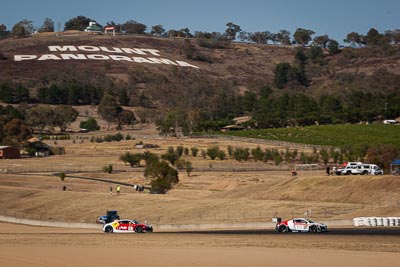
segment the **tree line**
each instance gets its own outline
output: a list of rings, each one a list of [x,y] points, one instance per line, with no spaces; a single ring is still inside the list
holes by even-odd
[[[260,44],[274,44],[289,45],[296,44],[304,46],[309,44],[312,40],[312,44],[326,48],[330,47],[334,48],[339,46],[337,40],[332,39],[326,34],[313,37],[315,32],[310,29],[297,28],[293,35],[287,30],[283,29],[275,33],[268,31],[247,32],[242,30],[240,26],[232,22],[226,23],[226,29],[223,33],[215,32],[207,32],[197,31],[192,34],[189,28],[173,29],[166,30],[161,24],[154,25],[150,28],[144,24],[134,20],[129,20],[123,23],[119,23],[113,21],[107,22],[105,26],[97,25],[104,28],[112,26],[117,33],[130,34],[144,34],[159,37],[167,37],[171,38],[175,37],[196,38],[202,40],[215,40],[230,41],[239,40],[243,42],[248,42]],[[347,34],[343,41],[352,46],[372,46],[394,44],[400,44],[400,29],[388,30],[383,33],[379,33],[375,28],[371,28],[365,35],[355,32],[351,32]],[[50,18],[45,18],[42,25],[38,27],[33,27],[33,22],[27,19],[23,19],[15,24],[9,31],[5,24],[0,24],[0,39],[12,37],[26,37],[36,32],[55,32],[54,21]],[[76,30],[83,31],[94,20],[85,16],[78,16],[68,20],[64,25],[64,31],[71,30]],[[210,45],[203,41],[199,44]]]
[[[303,93],[292,95],[285,93],[280,96],[272,96],[272,90],[268,85],[262,88],[259,96],[253,92],[247,92],[242,96],[240,95],[227,98],[222,97],[216,100],[218,104],[213,111],[209,112],[205,111],[181,110],[168,111],[164,116],[156,121],[161,133],[166,135],[175,136],[181,132],[188,135],[195,132],[219,131],[222,127],[234,123],[232,119],[238,116],[249,114],[252,120],[242,124],[243,127],[260,128],[272,128],[292,126],[305,126],[319,124],[335,124],[348,123],[371,122],[389,117],[396,117],[400,115],[398,103],[400,98],[397,94],[367,93],[360,91],[349,92],[347,99],[341,100],[333,96],[325,94],[316,100],[314,98]],[[390,110],[386,107],[390,106]]]
[[[39,88],[35,97],[31,97],[28,89],[20,85],[6,83],[0,86],[0,101],[11,104],[17,104],[26,109],[27,104],[43,107],[50,104],[67,106],[92,104],[97,105],[100,116],[107,122],[109,127],[113,124],[118,128],[135,123],[137,119],[133,113],[124,107],[130,106],[137,107],[145,107],[149,105],[148,101],[160,101],[167,108],[168,112],[152,111],[157,114],[155,121],[161,133],[167,135],[176,135],[180,132],[187,134],[198,131],[214,131],[232,123],[233,118],[246,115],[252,117],[243,127],[261,128],[295,126],[304,126],[317,124],[331,124],[369,122],[400,116],[400,97],[396,92],[386,93],[382,90],[371,90],[365,91],[365,86],[349,92],[341,98],[326,93],[316,98],[304,92],[291,93],[277,89],[273,89],[271,85],[265,85],[252,91],[247,91],[243,94],[236,93],[229,84],[211,84],[207,81],[196,81],[189,77],[176,89],[177,84],[165,85],[165,93],[155,83],[154,87],[157,91],[158,97],[147,97],[143,92],[139,99],[148,99],[144,101],[130,101],[130,97],[125,90],[120,90],[114,94],[106,93],[102,89],[91,86],[68,85],[68,86],[51,85],[45,88]],[[298,82],[308,83],[307,77],[300,75],[292,75],[292,67],[301,73],[302,67],[279,62],[276,67],[275,83],[277,88],[284,87],[289,83]],[[393,79],[392,84],[400,82],[399,78],[381,70],[375,77],[359,77],[375,89],[383,85],[388,86],[388,80]],[[38,125],[31,125],[38,131],[50,126],[56,126],[65,130],[65,126],[52,125],[51,112],[47,109],[41,111],[44,124],[37,120]],[[89,119],[82,128],[97,129],[98,125]],[[143,112],[139,115],[144,122],[153,112]],[[344,82],[348,79],[352,80],[356,77],[339,77]],[[25,112],[15,117],[26,120]],[[186,92],[186,82],[190,84],[191,92]]]

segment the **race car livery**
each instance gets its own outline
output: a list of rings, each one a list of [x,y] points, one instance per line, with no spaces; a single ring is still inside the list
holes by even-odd
[[[103,226],[103,231],[107,233],[135,233],[152,232],[154,228],[150,225],[139,223],[138,221],[127,219],[123,219],[125,220],[116,220]]]
[[[290,220],[282,221],[277,222],[276,226],[276,230],[279,232],[315,232],[313,233],[320,232],[325,232],[327,231],[327,227],[326,225],[321,223],[317,223],[305,218],[295,218]]]

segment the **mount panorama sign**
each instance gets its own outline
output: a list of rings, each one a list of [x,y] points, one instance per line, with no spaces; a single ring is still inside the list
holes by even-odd
[[[14,61],[20,62],[21,61],[30,61],[34,60],[38,61],[57,60],[55,61],[68,60],[94,60],[105,61],[110,60],[128,62],[137,63],[160,64],[188,67],[199,69],[200,68],[184,61],[166,59],[161,57],[158,50],[154,49],[128,48],[121,48],[115,47],[109,48],[102,46],[95,46],[83,45],[81,46],[65,45],[63,46],[48,46],[49,52],[53,52],[52,53],[37,55],[14,55]]]

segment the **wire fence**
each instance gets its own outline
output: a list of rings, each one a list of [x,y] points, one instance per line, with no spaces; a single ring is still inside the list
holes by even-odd
[[[393,200],[385,205],[385,203],[361,204],[355,204],[351,207],[335,208],[312,208],[296,209],[274,210],[247,210],[249,209],[237,210],[226,209],[223,211],[215,211],[211,209],[200,210],[196,213],[175,215],[157,216],[151,216],[144,218],[148,221],[151,221],[158,224],[173,223],[177,224],[202,223],[222,223],[255,222],[272,222],[272,218],[278,217],[287,219],[299,217],[304,217],[317,220],[329,220],[338,218],[343,219],[353,219],[353,213],[368,214],[385,213],[387,210],[400,209],[400,198],[397,200]]]
[[[243,142],[259,144],[264,144],[281,147],[286,147],[302,149],[313,149],[315,148],[319,150],[323,148],[327,149],[331,147],[332,146],[329,146],[310,144],[294,143],[285,141],[275,140],[260,139],[254,138],[244,137],[232,136],[217,134],[199,134],[192,137],[201,138],[209,138],[227,140]]]

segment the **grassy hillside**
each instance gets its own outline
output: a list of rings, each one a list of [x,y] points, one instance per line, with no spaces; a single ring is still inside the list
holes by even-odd
[[[232,159],[222,160],[204,160],[201,156],[184,158],[193,162],[194,170],[189,177],[183,170],[179,171],[180,183],[165,195],[151,194],[147,191],[140,193],[123,184],[120,196],[110,196],[109,186],[114,186],[118,183],[141,184],[148,185],[149,181],[143,177],[143,168],[130,168],[117,159],[124,151],[144,152],[133,145],[140,140],[161,146],[148,151],[156,153],[164,153],[169,146],[198,147],[202,149],[216,145],[225,150],[230,145],[242,147],[254,147],[259,144],[253,142],[188,138],[152,138],[147,134],[139,136],[137,131],[131,131],[138,140],[107,143],[74,142],[66,140],[59,141],[66,149],[67,154],[48,157],[6,160],[0,161],[0,169],[8,169],[10,173],[2,173],[0,181],[0,209],[3,215],[42,220],[82,222],[93,223],[97,216],[104,214],[107,209],[117,209],[122,216],[156,224],[175,224],[237,222],[268,222],[274,215],[289,219],[293,216],[304,216],[304,212],[312,210],[311,217],[319,220],[336,219],[349,219],[359,216],[393,216],[399,213],[399,196],[400,179],[391,175],[375,176],[326,176],[323,170],[299,170],[298,177],[292,177],[287,165],[276,166],[272,163],[254,162],[238,162]],[[111,174],[100,172],[101,167],[111,163],[115,171]],[[62,182],[59,177],[53,174],[61,171],[68,174]],[[77,179],[76,177],[99,178],[109,182]],[[273,146],[260,143],[264,150]],[[69,190],[62,191],[64,184]]]
[[[298,143],[341,147],[349,145],[356,146],[375,146],[383,144],[391,145],[396,147],[400,147],[400,126],[394,125],[373,124],[367,125],[355,124],[357,125],[325,125],[296,128],[290,128],[268,129],[231,132],[225,133],[231,135],[245,137],[258,138],[270,140],[277,140]]]

